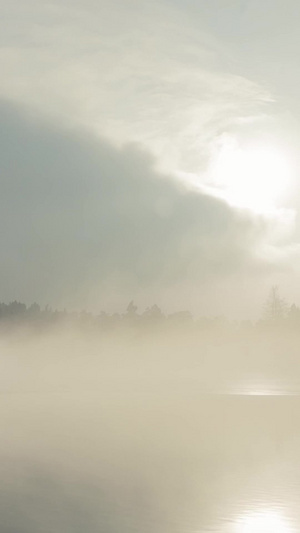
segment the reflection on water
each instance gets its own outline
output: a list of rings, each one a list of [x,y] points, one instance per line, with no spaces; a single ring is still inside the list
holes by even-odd
[[[0,531],[6,533],[13,531],[59,533],[95,533],[99,531],[114,533],[292,533],[300,531],[300,389],[297,376],[254,369],[242,371],[228,361],[210,364],[194,360],[170,359],[162,360],[161,355],[141,360],[141,354],[124,357],[111,353],[99,360],[98,351],[95,356],[57,355],[49,348],[50,357],[40,358],[40,346],[36,358],[31,349],[19,358],[10,352],[6,360],[2,353],[3,384],[0,407],[0,454],[1,460]]]
[[[276,379],[270,380],[266,377],[262,376],[263,377],[248,380],[238,381],[232,384],[228,384],[222,389],[222,393],[235,395],[258,396],[298,396],[300,393],[300,383],[296,380],[290,380],[288,381],[280,379],[274,380]],[[221,393],[221,390],[220,390],[215,393]]]
[[[289,533],[290,529],[287,522],[282,514],[276,510],[268,509],[264,510],[258,510],[254,512],[250,512],[240,517],[236,521],[236,525],[235,529],[236,533]]]
[[[28,522],[27,531],[37,533],[42,530],[43,521],[52,523],[55,514],[55,529],[47,528],[48,532],[71,533],[84,530],[88,533],[104,530],[109,533],[139,531],[147,533],[191,532],[240,533],[292,533],[300,530],[300,502],[300,398],[289,396],[190,395],[182,392],[172,396],[167,392],[121,394],[116,391],[109,396],[84,395],[79,397],[74,394],[22,396],[11,395],[2,400],[0,408],[2,475],[3,484],[0,508],[2,524],[10,525],[4,531],[21,530],[21,525]],[[7,512],[17,504],[17,512]],[[81,530],[75,527],[76,519],[81,525]]]

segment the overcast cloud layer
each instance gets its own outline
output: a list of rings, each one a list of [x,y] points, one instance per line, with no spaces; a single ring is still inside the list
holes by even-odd
[[[298,109],[292,89],[298,79],[297,54],[299,35],[293,21],[300,8],[295,1],[281,2],[182,2],[106,1],[18,2],[2,0],[1,61],[1,214],[1,277],[4,281],[1,299],[7,301],[14,299],[98,310],[122,308],[134,297],[142,307],[156,302],[168,309],[186,307],[197,313],[240,313],[242,308],[251,313],[261,301],[272,283],[279,283],[288,296],[297,298],[298,233],[297,224],[297,144],[299,140]],[[231,206],[207,194],[207,169],[216,150],[228,137],[259,140],[289,149],[296,171],[289,193],[273,216],[262,216]],[[241,290],[246,300],[240,301]]]

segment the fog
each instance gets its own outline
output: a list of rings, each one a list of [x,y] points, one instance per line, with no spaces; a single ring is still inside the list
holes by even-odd
[[[1,0],[0,161],[0,466],[1,470],[0,533],[290,533],[300,531],[300,428],[300,224],[299,27],[300,3],[296,0],[114,0]]]
[[[126,325],[103,333],[88,325],[57,324],[44,330],[16,326],[1,332],[1,442],[1,532],[94,532],[243,531],[238,525],[241,516],[256,508],[278,508],[288,512],[288,518],[297,526],[297,498],[299,494],[299,417],[298,378],[300,374],[299,349],[300,337],[286,328],[219,327],[198,331],[196,327],[153,325],[143,330]]]

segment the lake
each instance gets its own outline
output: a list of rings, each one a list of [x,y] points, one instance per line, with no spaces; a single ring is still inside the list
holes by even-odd
[[[111,350],[108,358],[103,355],[99,365],[91,347],[89,355],[80,342],[73,354],[54,352],[54,345],[30,345],[18,354],[15,345],[2,352],[2,382],[0,412],[1,494],[0,502],[1,532],[98,533],[167,533],[171,532],[194,533],[287,533],[300,531],[300,402],[298,382],[295,372],[272,371],[265,365],[216,365],[217,358],[209,366],[203,359],[200,368],[195,358],[178,357],[163,363],[161,355],[141,360],[141,352],[125,359]]]

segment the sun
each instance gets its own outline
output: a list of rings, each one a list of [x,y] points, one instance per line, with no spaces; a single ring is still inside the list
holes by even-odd
[[[238,522],[236,530],[236,533],[290,533],[290,529],[287,524],[283,517],[275,511],[271,510],[266,510],[264,511],[251,513],[242,517]]]
[[[287,189],[291,179],[291,170],[288,158],[284,151],[271,146],[254,144],[243,146],[233,139],[226,139],[214,155],[211,167],[209,171],[209,181],[218,192],[218,194],[232,204],[259,212],[265,212],[280,206],[280,202]]]

